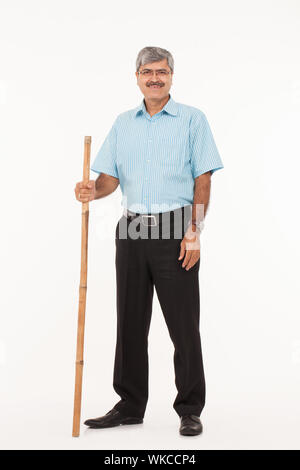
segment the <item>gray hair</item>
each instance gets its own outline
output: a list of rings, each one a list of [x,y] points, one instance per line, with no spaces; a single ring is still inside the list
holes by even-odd
[[[171,70],[172,74],[174,71],[174,61],[173,57],[171,53],[165,49],[164,49],[157,47],[144,47],[138,54],[136,61],[136,70],[138,73],[140,66],[147,64],[148,63],[149,63],[161,61],[165,59],[167,59],[168,65]]]

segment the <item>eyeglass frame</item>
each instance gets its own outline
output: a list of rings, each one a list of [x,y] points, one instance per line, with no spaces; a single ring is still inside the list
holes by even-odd
[[[148,70],[152,72],[151,75],[152,78],[154,75],[155,74],[161,70],[165,70],[163,71],[167,72],[167,75],[174,73],[172,71],[168,71],[164,69],[155,70],[149,69],[142,69],[144,70],[140,71],[137,72],[140,77],[141,74],[143,78],[143,73],[141,72],[145,72],[143,71]]]

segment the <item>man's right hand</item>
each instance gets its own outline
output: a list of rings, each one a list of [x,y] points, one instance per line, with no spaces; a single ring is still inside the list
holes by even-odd
[[[83,203],[91,201],[95,199],[95,195],[96,191],[95,186],[95,180],[91,180],[86,184],[83,182],[79,182],[77,183],[74,191],[75,191],[75,196],[77,200]]]

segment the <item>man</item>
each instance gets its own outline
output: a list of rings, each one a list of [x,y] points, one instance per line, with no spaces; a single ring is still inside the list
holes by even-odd
[[[205,403],[205,384],[199,327],[200,312],[199,285],[198,278],[200,262],[200,234],[210,197],[211,174],[223,166],[205,115],[197,108],[175,102],[169,93],[174,71],[173,57],[167,50],[156,47],[145,47],[139,52],[136,62],[136,73],[137,83],[144,97],[141,105],[118,116],[96,157],[91,169],[99,174],[98,179],[87,184],[77,183],[75,190],[76,198],[82,203],[110,195],[120,184],[124,213],[116,227],[117,322],[117,337],[113,385],[121,399],[106,415],[84,422],[92,428],[102,428],[128,424],[142,424],[148,397],[148,359],[147,342],[152,310],[153,286],[155,286],[161,307],[174,348],[175,381],[178,392],[173,406],[180,419],[180,435],[198,435],[203,431],[200,416]]]

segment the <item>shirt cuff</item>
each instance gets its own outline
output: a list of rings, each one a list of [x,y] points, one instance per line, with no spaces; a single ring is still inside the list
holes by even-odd
[[[120,178],[119,177],[116,171],[112,170],[114,169],[106,168],[102,167],[100,170],[95,168],[91,167],[91,171],[98,173],[98,174],[103,173],[107,174],[108,175],[112,176],[116,178]]]
[[[211,171],[212,174],[216,171],[225,167],[222,164],[221,166],[215,167],[202,168],[194,171],[193,175],[194,179],[201,175],[202,174],[207,173],[205,172]]]

